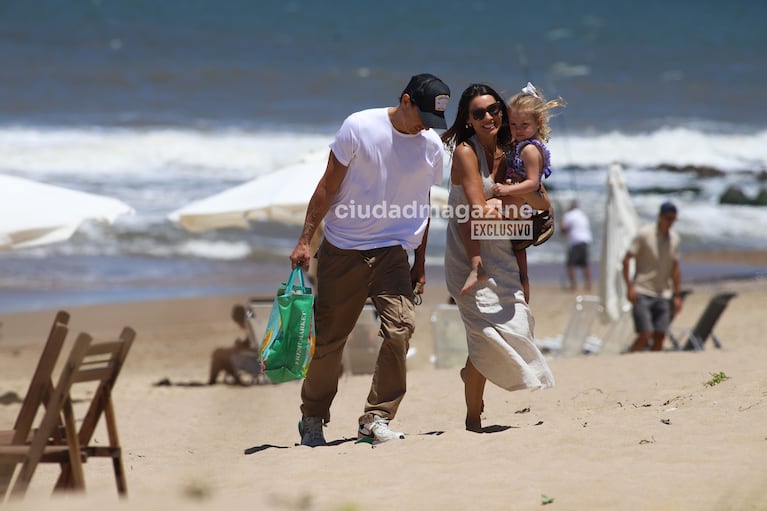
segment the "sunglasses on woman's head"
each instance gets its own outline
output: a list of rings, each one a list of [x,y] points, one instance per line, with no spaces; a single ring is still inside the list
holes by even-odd
[[[479,121],[483,120],[488,113],[492,116],[498,115],[501,111],[503,104],[499,101],[490,105],[486,108],[478,108],[471,111],[471,115],[475,121]]]

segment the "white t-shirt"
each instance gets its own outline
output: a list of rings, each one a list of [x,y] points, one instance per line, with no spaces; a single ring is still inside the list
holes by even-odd
[[[572,246],[579,243],[592,243],[592,235],[589,220],[585,213],[579,208],[568,210],[563,216],[561,222],[562,229],[566,229],[568,240],[568,244]]]
[[[398,132],[390,121],[387,107],[359,111],[347,117],[330,147],[337,160],[349,169],[325,217],[325,236],[330,243],[342,249],[361,250],[400,245],[407,249],[420,247],[430,212],[429,194],[431,185],[441,183],[444,151],[440,137],[431,129],[411,135]]]

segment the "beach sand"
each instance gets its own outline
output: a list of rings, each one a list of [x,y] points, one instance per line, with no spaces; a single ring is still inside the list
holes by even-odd
[[[83,495],[50,496],[58,466],[40,465],[25,500],[6,503],[6,509],[53,510],[116,509],[270,509],[274,510],[483,509],[637,510],[734,510],[767,509],[767,385],[764,304],[767,300],[766,280],[696,283],[675,326],[692,326],[713,292],[730,290],[738,293],[716,327],[724,347],[717,351],[709,341],[704,352],[667,352],[618,355],[619,346],[600,355],[550,359],[557,386],[547,390],[509,393],[487,384],[482,435],[463,430],[464,401],[458,369],[435,369],[429,359],[434,347],[430,311],[448,297],[443,285],[432,282],[417,313],[417,330],[411,344],[418,349],[409,366],[409,389],[393,426],[407,434],[406,440],[375,446],[355,443],[356,425],[369,387],[370,375],[342,376],[325,436],[333,445],[313,449],[296,445],[300,382],[244,387],[229,385],[183,385],[207,381],[210,352],[216,347],[229,346],[239,333],[229,318],[230,307],[247,297],[229,296],[71,308],[71,332],[67,346],[80,330],[99,336],[115,336],[123,325],[132,325],[139,333],[113,394],[124,453],[129,496],[121,502],[117,497],[109,461],[95,458],[85,465],[87,492]],[[0,361],[0,424],[11,427],[29,381],[55,310],[1,316]],[[538,338],[560,334],[571,312],[574,295],[553,285],[533,284],[532,306]],[[713,386],[705,385],[720,371],[730,378]],[[107,439],[102,425],[95,436],[101,443]],[[180,385],[154,386],[164,378]],[[80,407],[91,396],[74,396]]]

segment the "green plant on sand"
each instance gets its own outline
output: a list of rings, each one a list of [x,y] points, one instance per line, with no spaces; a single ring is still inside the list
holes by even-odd
[[[711,373],[712,377],[709,381],[705,382],[705,386],[713,386],[718,384],[730,378],[724,372],[720,371],[721,372]]]

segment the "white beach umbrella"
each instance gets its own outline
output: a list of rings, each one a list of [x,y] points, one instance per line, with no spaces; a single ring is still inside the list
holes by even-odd
[[[640,220],[629,195],[622,167],[618,164],[613,164],[608,171],[607,186],[607,197],[601,255],[600,270],[599,294],[603,309],[603,322],[608,323],[618,321],[624,308],[627,304],[626,289],[622,274],[622,261],[629,246],[640,225]]]
[[[22,178],[0,174],[0,250],[29,247],[67,240],[85,220],[94,220],[112,223],[119,215],[133,212],[131,207],[117,199],[38,182]]]
[[[218,228],[233,227],[247,228],[249,221],[269,220],[296,225],[303,225],[308,204],[317,185],[325,171],[327,155],[320,159],[316,157],[258,177],[242,184],[208,197],[193,202],[169,214],[168,218],[190,232],[202,232]],[[436,186],[432,188],[432,204],[439,205],[447,204],[447,191],[443,188]]]
[[[303,223],[307,205],[325,169],[323,162],[311,161],[284,168],[264,175],[213,195],[193,202],[169,214],[168,218],[190,232],[202,232],[219,228],[232,227],[246,228],[250,220],[269,220],[299,225]]]

